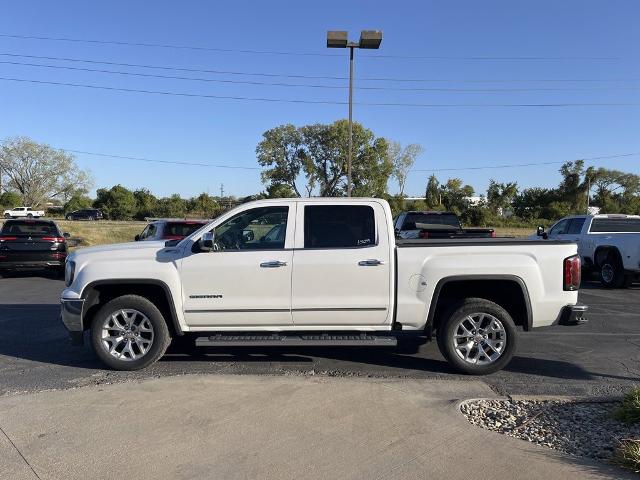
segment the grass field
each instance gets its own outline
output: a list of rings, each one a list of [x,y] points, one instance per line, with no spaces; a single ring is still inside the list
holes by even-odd
[[[126,242],[133,241],[136,234],[139,234],[147,224],[147,222],[141,221],[99,221],[95,222],[87,221],[75,221],[57,220],[56,222],[63,232],[68,232],[72,238],[78,240],[77,247],[82,247],[105,244]],[[520,228],[496,227],[496,234],[499,238],[503,236],[520,238],[526,237],[534,233],[534,229]],[[267,225],[265,228],[264,234],[268,231],[271,225]]]

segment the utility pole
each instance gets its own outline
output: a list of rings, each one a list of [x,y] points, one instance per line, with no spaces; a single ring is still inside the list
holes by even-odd
[[[382,32],[370,30],[368,31],[362,31],[358,42],[352,42],[348,41],[348,32],[344,31],[327,31],[327,48],[349,48],[349,72],[348,131],[349,137],[348,148],[347,171],[347,196],[351,198],[352,190],[352,151],[353,147],[352,128],[353,75],[354,51],[355,48],[368,49],[379,49],[382,39]]]
[[[586,213],[588,216],[589,212],[590,194],[590,192],[591,179],[589,176],[587,179],[588,189],[587,187],[586,202]]]

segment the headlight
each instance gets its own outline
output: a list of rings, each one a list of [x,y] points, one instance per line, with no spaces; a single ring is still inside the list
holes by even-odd
[[[65,264],[65,284],[68,288],[72,283],[74,278],[75,268],[75,262],[71,260],[67,260]]]

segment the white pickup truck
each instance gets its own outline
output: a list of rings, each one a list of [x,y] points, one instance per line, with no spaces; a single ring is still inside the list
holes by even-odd
[[[4,218],[37,218],[45,216],[45,212],[41,210],[35,210],[30,207],[17,207],[12,209],[6,210],[4,212]]]
[[[612,214],[600,214],[598,215],[577,215],[563,218],[557,222],[546,232],[543,227],[539,227],[536,236],[551,240],[566,240],[578,243],[578,252],[582,260],[582,266],[585,271],[594,270],[598,271],[602,285],[608,288],[618,288],[628,285],[640,276],[640,216],[636,215]]]
[[[74,344],[82,344],[87,329],[95,351],[103,362],[114,369],[135,370],[151,364],[163,355],[172,338],[183,336],[195,342],[195,346],[227,346],[250,345],[273,346],[396,346],[398,339],[410,337],[425,341],[435,332],[441,352],[454,367],[469,374],[486,374],[504,367],[514,355],[518,330],[557,324],[578,324],[585,321],[586,306],[577,304],[581,269],[575,243],[500,239],[415,240],[396,241],[389,204],[379,199],[302,199],[259,200],[238,206],[180,241],[131,243],[79,249],[66,260],[66,288],[61,295],[61,316]]]

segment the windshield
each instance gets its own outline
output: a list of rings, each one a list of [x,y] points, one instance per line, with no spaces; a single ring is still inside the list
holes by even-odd
[[[167,236],[185,237],[191,234],[203,226],[206,222],[189,221],[184,222],[169,222],[166,224],[164,233],[166,237]]]
[[[44,236],[53,235],[58,236],[59,234],[56,225],[49,222],[30,221],[27,220],[23,221],[17,221],[7,222],[3,225],[1,233],[4,235],[25,236]]]

